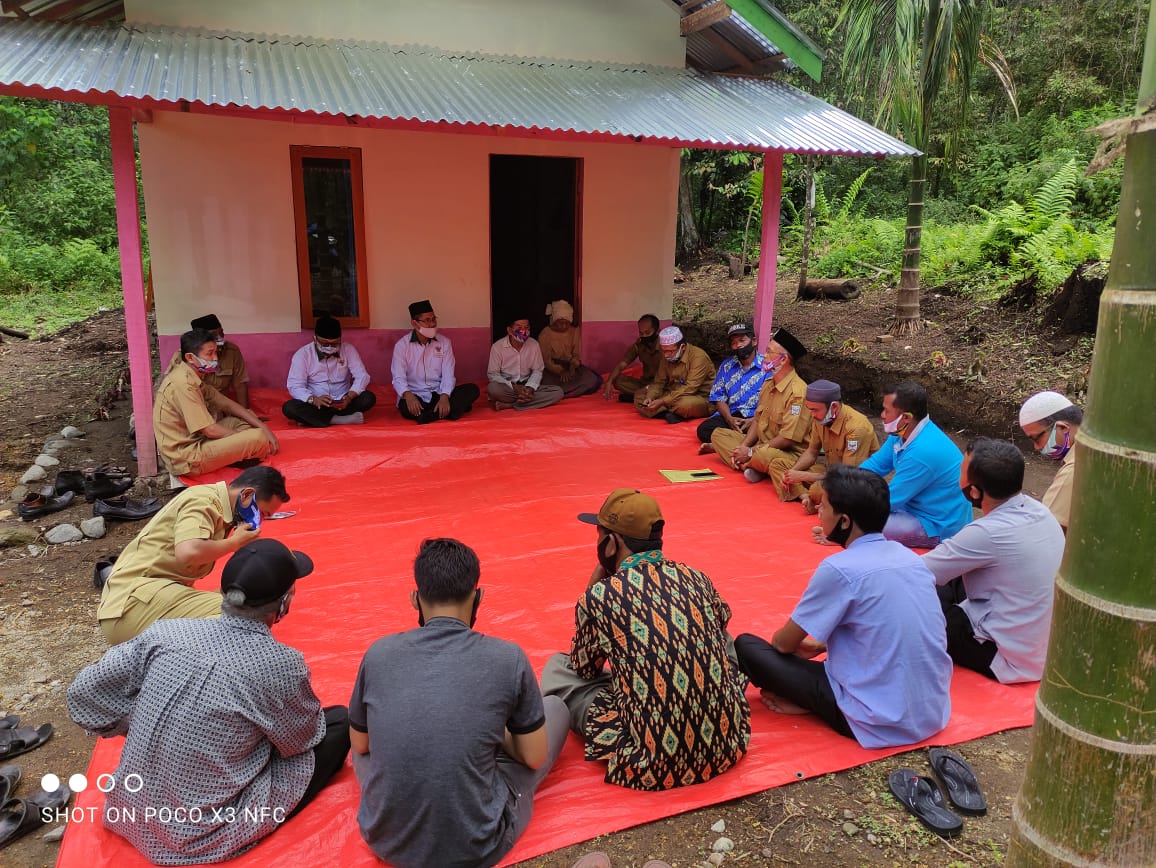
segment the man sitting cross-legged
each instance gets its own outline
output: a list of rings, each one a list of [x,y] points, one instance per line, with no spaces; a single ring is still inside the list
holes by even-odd
[[[634,789],[661,790],[695,784],[715,777],[735,765],[746,752],[750,733],[749,707],[743,693],[745,682],[728,657],[727,625],[732,612],[705,574],[665,557],[661,549],[664,522],[654,497],[624,487],[611,493],[597,515],[583,513],[578,519],[598,526],[597,551],[598,565],[576,607],[576,629],[570,654],[557,654],[548,660],[542,675],[543,693],[562,697],[569,711],[571,728],[584,738],[587,761],[607,760],[606,782]]]
[[[955,663],[1006,684],[1041,679],[1048,643],[1054,594],[1054,578],[1062,561],[1065,539],[1061,526],[1045,505],[1023,493],[1024,458],[1012,443],[980,437],[967,445],[959,479],[964,494],[983,514],[923,557],[923,563],[934,574],[947,623],[947,649]]]
[[[379,857],[397,868],[436,866],[492,866],[502,860],[526,828],[531,816],[533,795],[560,752],[567,735],[567,710],[558,698],[542,698],[526,654],[516,645],[472,630],[482,596],[479,561],[472,549],[453,539],[425,539],[414,563],[415,589],[410,598],[418,613],[419,628],[381,638],[367,650],[356,678],[349,709],[354,766],[362,791],[357,820],[364,840]]]
[[[951,660],[946,651],[944,617],[935,597],[933,578],[915,553],[881,535],[889,513],[888,485],[880,476],[858,468],[835,464],[826,472],[819,516],[826,537],[846,549],[821,561],[788,621],[767,641],[749,633],[734,640],[741,669],[764,691],[764,701],[772,710],[787,713],[815,712],[829,726],[868,749],[917,743],[944,728],[950,716]],[[826,651],[825,663],[810,659]]]

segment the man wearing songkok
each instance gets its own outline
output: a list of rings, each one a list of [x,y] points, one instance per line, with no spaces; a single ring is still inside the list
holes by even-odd
[[[248,382],[249,378],[244,359],[238,346],[233,342],[226,339],[224,331],[219,319],[215,314],[208,314],[191,320],[190,329],[200,329],[210,332],[216,341],[218,366],[216,370],[203,376],[203,381],[245,408],[249,408]],[[177,351],[170,362],[170,368],[182,362],[181,352]]]
[[[678,326],[669,326],[659,332],[659,345],[662,358],[655,379],[650,385],[635,392],[634,405],[638,412],[646,418],[661,418],[668,423],[675,424],[694,418],[704,418],[712,412],[709,398],[711,386],[715,376],[715,367],[705,351],[688,343]]]
[[[633,403],[635,393],[654,381],[662,357],[658,347],[658,336],[661,326],[658,317],[652,314],[645,314],[637,321],[638,340],[627,348],[622,359],[615,367],[607,379],[603,391],[604,399],[610,400],[613,391],[618,390],[618,401],[625,403]],[[641,377],[629,376],[622,373],[637,360],[641,365]]]
[[[283,413],[289,419],[307,427],[320,428],[336,425],[363,424],[365,415],[376,403],[376,396],[369,390],[370,376],[356,348],[342,339],[342,328],[340,320],[324,315],[316,320],[314,340],[299,349],[292,357],[286,386],[292,398],[283,405]]]
[[[709,396],[716,412],[698,425],[697,435],[701,443],[699,454],[712,453],[711,436],[716,428],[728,428],[745,434],[752,423],[760,392],[768,373],[762,370],[763,356],[756,351],[751,327],[744,323],[735,323],[728,328],[728,340],[731,353],[720,365]]]
[[[567,301],[559,300],[548,305],[546,311],[550,319],[549,325],[540,332],[538,339],[544,362],[543,384],[561,387],[566,398],[577,397],[598,391],[602,381],[601,376],[581,362],[581,340],[579,328],[573,324],[574,316],[573,308]]]
[[[607,761],[605,781],[624,787],[646,790],[663,790],[706,781],[732,768],[746,752],[750,734],[749,707],[743,693],[745,681],[728,658],[730,609],[704,573],[665,557],[662,551],[664,521],[655,498],[626,487],[611,492],[597,514],[579,514],[579,520],[597,526],[597,566],[575,609],[576,626],[570,653],[553,655],[542,670],[542,693],[562,698],[569,711],[571,728],[584,739],[586,761]]]
[[[765,351],[762,367],[768,377],[760,391],[754,422],[744,434],[728,428],[718,428],[712,435],[711,442],[715,452],[731,468],[742,472],[749,482],[759,482],[765,479],[773,466],[780,477],[804,450],[809,439],[812,419],[805,407],[806,384],[795,371],[795,363],[808,351],[787,329],[779,328],[773,333]]]
[[[437,317],[429,300],[410,303],[411,331],[395,343],[391,363],[392,385],[398,396],[397,407],[403,417],[423,425],[441,419],[455,420],[471,410],[480,393],[474,383],[456,384],[455,374],[456,362],[450,338],[439,333]]]
[[[865,415],[842,402],[840,385],[828,380],[819,380],[807,385],[805,405],[814,422],[808,447],[778,479],[776,485],[784,501],[800,500],[807,514],[816,514],[823,490],[821,482],[827,467],[839,464],[858,466],[880,448],[878,438],[873,425]],[[816,464],[821,452],[824,457],[824,464]],[[771,471],[772,480],[776,478],[775,467]]]
[[[1064,396],[1054,391],[1043,391],[1030,396],[1022,405],[1019,416],[1019,425],[1039,453],[1054,461],[1061,462],[1058,471],[1042,499],[1045,506],[1050,510],[1066,533],[1070,522],[1073,486],[1077,452],[1074,447],[1083,417],[1083,411]]]

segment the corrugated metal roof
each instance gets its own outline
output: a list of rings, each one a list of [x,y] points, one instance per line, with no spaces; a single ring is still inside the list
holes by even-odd
[[[538,131],[557,135],[606,136],[679,146],[863,155],[911,155],[915,150],[854,117],[789,85],[766,80],[716,75],[692,70],[448,52],[432,48],[142,26],[90,27],[21,20],[0,20],[0,91],[41,93],[53,99],[82,94],[106,102],[139,103],[145,105],[197,103],[209,106],[301,112],[422,124]]]

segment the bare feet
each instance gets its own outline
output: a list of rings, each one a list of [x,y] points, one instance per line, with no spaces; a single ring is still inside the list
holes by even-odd
[[[828,539],[824,533],[821,526],[815,526],[810,530],[812,531],[813,541],[818,544],[828,546],[834,546],[835,544]]]
[[[814,503],[809,494],[805,494],[799,499],[803,507],[805,514],[809,515],[813,515],[817,514],[818,510],[817,506]]]
[[[715,452],[713,445],[709,442],[700,444],[697,455],[706,455],[711,454]]]
[[[766,707],[773,712],[782,714],[793,715],[802,715],[809,714],[810,711],[787,700],[768,690],[760,690],[760,696],[761,700]]]
[[[491,403],[495,411],[500,411],[512,409],[514,405],[512,403],[506,402],[495,401]]]

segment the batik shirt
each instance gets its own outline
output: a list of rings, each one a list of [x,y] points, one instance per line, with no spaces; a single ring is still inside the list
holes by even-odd
[[[578,601],[571,662],[579,677],[595,679],[609,661],[612,683],[594,699],[585,722],[586,760],[607,760],[606,782],[634,789],[661,790],[704,782],[731,768],[746,752],[750,734],[749,707],[744,696],[744,678],[727,660],[725,629],[732,613],[705,574],[665,558],[659,550],[628,556],[614,575],[592,585]]]
[[[720,366],[709,396],[711,402],[725,401],[728,405],[732,415],[742,418],[750,418],[754,416],[761,388],[769,374],[762,369],[763,355],[756,353],[750,366],[744,370],[740,361],[733,355],[726,358]]]

